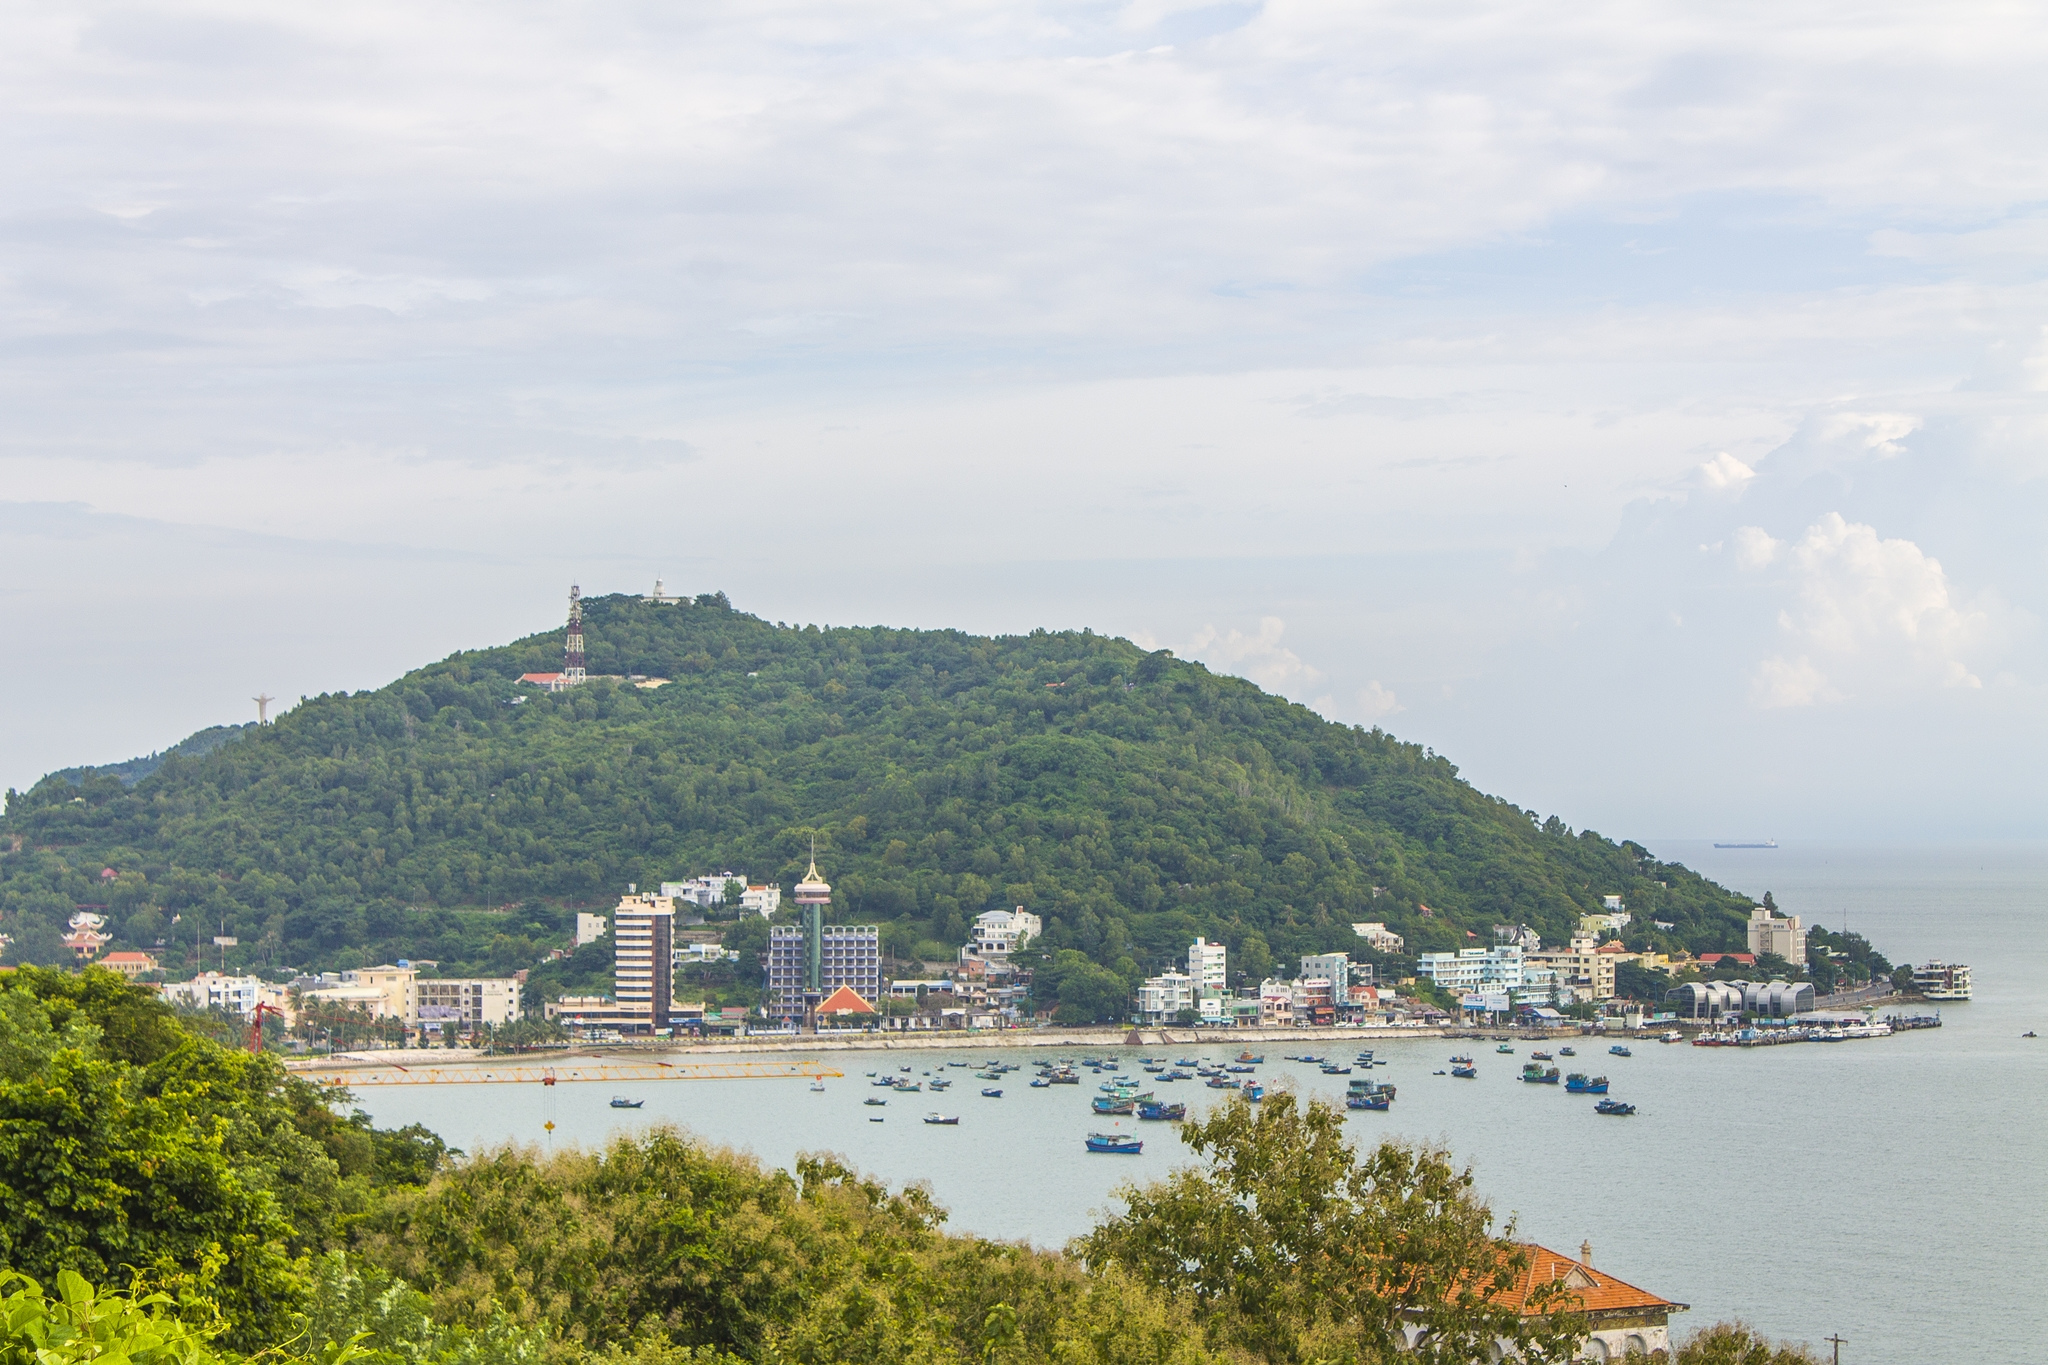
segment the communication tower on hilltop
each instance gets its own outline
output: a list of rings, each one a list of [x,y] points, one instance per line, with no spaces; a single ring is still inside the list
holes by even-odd
[[[586,678],[584,641],[580,603],[580,587],[572,584],[569,595],[570,607],[565,648],[565,664],[562,676],[562,684],[571,686],[581,684]]]

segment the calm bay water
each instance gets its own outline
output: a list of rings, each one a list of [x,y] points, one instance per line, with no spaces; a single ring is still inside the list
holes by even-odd
[[[1739,1315],[1772,1335],[1811,1341],[1839,1332],[1845,1361],[1906,1364],[1947,1358],[2011,1363],[2039,1359],[2039,1322],[2048,1282],[2048,1039],[2021,1040],[2028,1028],[2048,1035],[2048,847],[1874,848],[1837,845],[1730,851],[1674,840],[1655,850],[1806,919],[1863,933],[1894,959],[1941,957],[1973,965],[1976,1000],[1943,1008],[1946,1027],[1882,1040],[1746,1050],[1637,1045],[1634,1058],[1611,1058],[1588,1040],[1571,1068],[1609,1074],[1615,1094],[1640,1106],[1635,1119],[1596,1117],[1590,1099],[1516,1081],[1520,1060],[1480,1050],[1477,1082],[1432,1075],[1457,1047],[1435,1039],[1372,1044],[1401,1093],[1391,1113],[1349,1115],[1355,1135],[1439,1143],[1473,1168],[1479,1189],[1521,1235],[1567,1251],[1590,1239],[1597,1266],[1693,1307],[1676,1331]],[[1029,1090],[1028,1069],[1005,1078],[1003,1099],[985,1099],[956,1052],[828,1054],[848,1076],[813,1094],[802,1081],[691,1081],[632,1087],[644,1110],[610,1110],[611,1085],[365,1089],[360,1098],[381,1125],[421,1122],[470,1150],[507,1140],[561,1143],[591,1145],[653,1122],[672,1122],[781,1166],[803,1151],[833,1151],[890,1182],[928,1181],[959,1230],[1056,1246],[1089,1226],[1122,1181],[1155,1179],[1189,1158],[1170,1124],[1122,1122],[1146,1139],[1138,1158],[1086,1155],[1081,1137],[1112,1122],[1087,1112],[1094,1085]],[[887,1108],[866,1108],[867,1071],[907,1066],[955,1079],[946,1095],[890,1095]],[[1300,1043],[1265,1044],[1264,1079],[1335,1097],[1344,1084],[1278,1054],[1323,1045],[1306,1034]],[[1159,1088],[1199,1113],[1220,1095],[1190,1082]],[[1143,1049],[1061,1049],[1062,1055],[1120,1056],[1133,1076]],[[934,1107],[962,1117],[958,1128],[927,1127],[918,1120]],[[1221,1057],[1235,1047],[1165,1048],[1167,1055]],[[1040,1052],[994,1048],[984,1055],[1025,1063]]]

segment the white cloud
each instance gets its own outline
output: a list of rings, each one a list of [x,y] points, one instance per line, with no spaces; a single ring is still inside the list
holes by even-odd
[[[1222,670],[1247,678],[1269,691],[1291,696],[1315,685],[1324,675],[1280,643],[1286,624],[1281,617],[1263,616],[1256,634],[1247,635],[1234,628],[1222,634],[1212,625],[1205,625],[1190,642],[1189,653]]]
[[[1831,415],[1822,425],[1822,439],[1829,441],[1842,441],[1885,459],[1906,453],[1901,441],[1922,426],[1921,418],[1913,415],[1893,412],[1867,413],[1842,412]]]
[[[1786,555],[1788,576],[1798,592],[1797,605],[1780,613],[1779,626],[1795,643],[1795,653],[1763,660],[1753,679],[1753,698],[1763,706],[1802,706],[1841,699],[1846,693],[1832,679],[1855,680],[1858,686],[1880,689],[1919,686],[1981,688],[1981,681],[1963,657],[1986,633],[1987,614],[1958,607],[1941,564],[1908,539],[1881,539],[1873,527],[1830,513],[1810,527]]]
[[[1819,670],[1807,659],[1790,660],[1775,658],[1761,662],[1752,675],[1751,698],[1757,705],[1767,708],[1796,707],[1839,700],[1841,694],[1833,689]]]
[[[1736,550],[1736,560],[1738,567],[1744,570],[1756,570],[1771,565],[1784,544],[1757,526],[1746,526],[1737,529],[1733,534]]]
[[[1375,679],[1357,693],[1356,699],[1358,707],[1367,720],[1376,721],[1404,710],[1393,690],[1387,688]]]
[[[1716,454],[1714,458],[1700,465],[1698,471],[1701,484],[1714,491],[1740,490],[1756,477],[1756,471],[1748,465],[1724,451]]]

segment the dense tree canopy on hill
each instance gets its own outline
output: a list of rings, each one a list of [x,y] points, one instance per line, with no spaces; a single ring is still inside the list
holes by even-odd
[[[985,638],[949,631],[781,626],[741,613],[716,594],[674,607],[609,596],[585,603],[590,672],[617,677],[552,696],[518,682],[521,673],[560,667],[562,630],[432,663],[376,691],[321,696],[196,756],[174,752],[132,787],[105,773],[70,771],[9,796],[0,836],[0,927],[54,926],[78,904],[104,905],[121,944],[192,943],[226,928],[245,963],[331,966],[401,954],[509,971],[555,943],[573,906],[607,903],[627,886],[727,868],[792,884],[815,841],[844,916],[882,922],[901,957],[949,953],[979,910],[1022,903],[1046,918],[1045,947],[1077,949],[1127,976],[1179,956],[1194,933],[1224,940],[1249,965],[1325,948],[1359,948],[1352,921],[1386,920],[1418,951],[1489,941],[1494,923],[1527,924],[1555,943],[1605,894],[1620,894],[1663,946],[1739,949],[1746,901],[1646,852],[1477,792],[1445,758],[1382,732],[1338,725],[1249,683],[1088,631]],[[635,686],[633,674],[673,680],[663,687]]]

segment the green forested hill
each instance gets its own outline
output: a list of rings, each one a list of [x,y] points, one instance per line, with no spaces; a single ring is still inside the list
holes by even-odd
[[[324,695],[197,757],[173,752],[132,788],[110,774],[70,771],[8,796],[0,858],[0,930],[37,942],[78,904],[104,904],[123,946],[236,934],[228,964],[331,966],[404,954],[510,970],[555,943],[568,908],[609,903],[627,886],[728,869],[792,883],[814,838],[844,915],[881,922],[900,956],[949,954],[978,910],[1023,903],[1047,918],[1046,947],[1078,947],[1106,966],[1154,971],[1199,932],[1229,943],[1243,966],[1327,947],[1359,948],[1352,920],[1387,920],[1417,952],[1490,940],[1494,923],[1528,923],[1554,943],[1605,894],[1622,894],[1638,918],[1676,925],[1656,940],[1695,949],[1739,947],[1746,902],[1677,865],[1475,791],[1444,758],[1383,733],[1338,725],[1243,681],[1089,632],[985,638],[947,631],[779,626],[736,611],[718,594],[673,607],[613,596],[585,603],[590,672],[672,678],[658,690],[602,681],[556,696],[518,685],[520,673],[559,668],[562,630],[431,664],[371,693]]]

